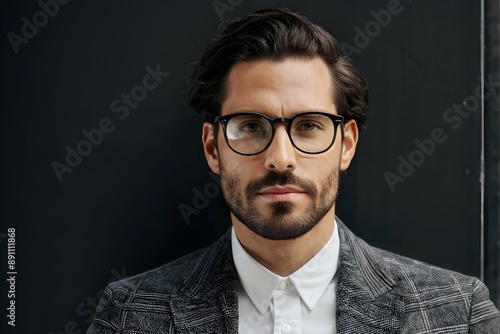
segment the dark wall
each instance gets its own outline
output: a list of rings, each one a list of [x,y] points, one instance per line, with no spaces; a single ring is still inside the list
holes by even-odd
[[[500,87],[493,88],[495,98],[490,98],[484,102],[484,125],[485,178],[485,197],[484,214],[485,218],[484,243],[485,254],[484,259],[484,279],[490,289],[490,293],[496,305],[500,305],[500,98]],[[485,13],[484,17],[485,27],[484,32],[485,38],[484,71],[500,79],[500,0],[490,0],[485,3]]]
[[[475,92],[480,83],[480,1],[472,1],[370,1],[147,1],[67,2],[45,20],[39,2],[2,1],[0,26],[2,39],[0,104],[1,112],[1,240],[2,261],[0,310],[6,310],[7,228],[16,228],[16,328],[7,325],[2,314],[2,333],[84,333],[103,287],[112,280],[148,270],[212,242],[229,227],[229,218],[216,181],[205,162],[201,145],[201,118],[186,105],[185,84],[200,53],[219,28],[223,17],[239,16],[261,8],[284,5],[307,14],[310,19],[324,26],[346,47],[370,83],[371,107],[366,131],[362,133],[357,155],[341,186],[337,213],[352,230],[374,245],[474,276],[480,276],[481,187],[480,180],[481,115]],[[144,76],[158,69],[157,79],[146,82],[150,90],[142,89]],[[68,151],[79,149],[86,157],[72,157],[66,162]],[[85,144],[84,129],[93,135],[94,144]],[[40,26],[36,31],[26,28],[35,18]],[[191,215],[182,215],[179,208],[192,208]],[[121,102],[133,92],[137,101]],[[198,192],[208,193],[204,200]]]

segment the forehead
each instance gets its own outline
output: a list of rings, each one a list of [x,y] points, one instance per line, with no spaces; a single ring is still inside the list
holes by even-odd
[[[249,111],[258,112],[272,116],[284,116],[289,117],[294,114],[306,111],[323,111],[337,114],[333,96],[332,80],[329,68],[320,57],[310,59],[304,59],[290,58],[280,61],[263,60],[239,62],[235,63],[229,72],[226,83],[226,95],[222,105],[222,115],[238,112]]]

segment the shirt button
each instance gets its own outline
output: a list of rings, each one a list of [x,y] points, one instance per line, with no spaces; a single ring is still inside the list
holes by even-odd
[[[290,327],[288,324],[284,324],[282,327],[282,332],[285,333],[289,333],[291,328]]]
[[[282,290],[285,290],[287,285],[286,282],[281,282],[280,285],[279,285]]]

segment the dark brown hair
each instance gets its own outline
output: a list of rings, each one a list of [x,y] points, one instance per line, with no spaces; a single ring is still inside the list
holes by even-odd
[[[345,120],[354,119],[360,130],[365,122],[368,105],[368,91],[366,81],[343,51],[339,43],[323,28],[311,22],[305,17],[286,8],[275,8],[261,10],[230,22],[221,35],[217,36],[206,48],[195,68],[189,86],[189,100],[191,107],[205,116],[206,121],[212,121],[214,116],[219,115],[226,93],[226,80],[229,72],[235,62],[244,61],[262,60],[281,61],[287,58],[298,58],[311,59],[315,57],[321,57],[329,67],[333,81],[334,99],[340,115],[344,116]]]

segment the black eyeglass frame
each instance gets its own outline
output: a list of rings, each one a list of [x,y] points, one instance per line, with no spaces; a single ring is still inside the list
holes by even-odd
[[[344,116],[322,112],[313,112],[308,112],[300,113],[291,118],[277,117],[279,118],[271,118],[264,114],[248,112],[238,113],[221,116],[216,116],[214,119],[214,125],[220,124],[222,126],[225,140],[231,150],[238,154],[246,156],[251,156],[259,154],[266,150],[271,144],[274,138],[275,132],[275,124],[282,122],[287,124],[287,133],[291,143],[298,150],[303,153],[310,154],[320,154],[329,150],[335,142],[337,134],[338,125],[341,125],[342,141],[344,137]],[[243,115],[255,115],[264,117],[270,124],[272,133],[268,144],[261,150],[255,153],[242,153],[234,149],[228,141],[226,127],[229,120],[237,116],[241,116]],[[291,135],[291,125],[295,119],[308,114],[322,115],[330,118],[334,125],[334,134],[331,142],[326,149],[318,152],[310,152],[300,149],[294,142]]]

